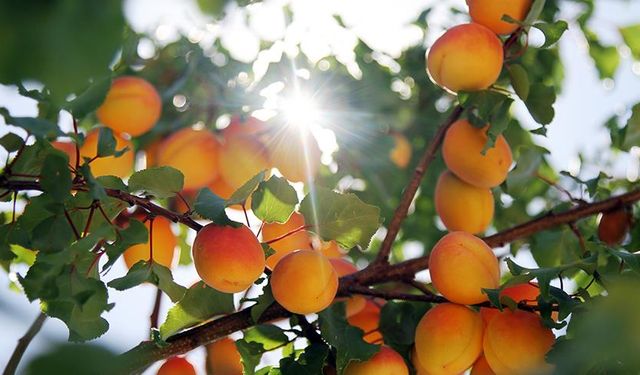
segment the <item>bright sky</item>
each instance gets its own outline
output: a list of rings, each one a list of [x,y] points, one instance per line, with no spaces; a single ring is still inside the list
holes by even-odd
[[[301,51],[311,60],[316,61],[332,53],[357,77],[359,70],[354,64],[353,48],[359,37],[373,48],[390,56],[398,56],[405,48],[422,40],[423,30],[410,24],[426,5],[435,4],[429,20],[434,32],[426,39],[431,42],[442,28],[465,21],[464,14],[453,19],[445,11],[449,3],[436,0],[267,0],[243,10],[235,10],[218,26],[199,12],[194,0],[127,0],[126,5],[127,17],[136,30],[152,32],[159,41],[168,42],[174,39],[180,30],[193,41],[208,45],[218,36],[234,58],[243,61],[265,61],[282,53],[295,54]],[[610,155],[601,153],[610,138],[601,124],[614,113],[623,113],[628,106],[640,101],[640,63],[634,63],[625,49],[622,64],[614,82],[601,82],[597,76],[580,33],[572,26],[561,41],[562,56],[565,64],[565,87],[556,104],[556,118],[549,128],[549,138],[540,138],[539,142],[551,149],[553,166],[562,170],[575,170],[578,151],[595,160],[616,158],[615,168],[610,174],[638,179],[640,147],[629,154]],[[120,352],[131,348],[143,339],[148,332],[149,316],[155,292],[153,287],[146,285],[124,292],[110,290],[111,301],[117,306],[104,316],[112,324],[109,332],[96,341]],[[17,340],[26,330],[38,313],[38,305],[27,301],[25,297],[7,289],[8,275],[0,272],[0,326],[4,328],[0,340],[0,367],[4,367]],[[607,1],[598,2],[593,27],[609,43],[618,43],[616,27],[640,22],[640,2]],[[25,360],[46,349],[51,342],[65,339],[68,331],[61,321],[50,319],[27,352]],[[36,108],[32,101],[18,97],[15,89],[0,85],[0,104],[19,116],[35,114]],[[189,285],[197,279],[192,267],[178,267],[173,273],[179,284]],[[270,52],[259,54],[259,38],[278,42]],[[203,375],[203,351],[199,350],[189,357]],[[566,1],[563,5],[563,14],[570,20],[576,13],[575,4]],[[519,105],[516,113],[530,129],[537,127]],[[117,277],[126,273],[124,263],[118,263],[108,276]],[[290,4],[293,11],[289,26],[281,9],[283,4]],[[338,14],[350,30],[342,28],[332,16]],[[142,45],[140,54],[149,53],[150,44]],[[464,0],[451,1],[464,10]],[[258,71],[265,67],[258,62],[254,67]],[[170,305],[165,298],[163,307]]]

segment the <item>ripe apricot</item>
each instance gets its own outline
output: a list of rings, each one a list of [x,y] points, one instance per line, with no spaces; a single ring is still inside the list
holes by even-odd
[[[495,373],[491,368],[486,360],[486,358],[483,353],[476,361],[473,366],[471,370],[470,375],[495,375]]]
[[[173,357],[166,360],[162,366],[158,369],[157,375],[196,375],[196,372],[192,364],[183,357]]]
[[[624,239],[630,227],[632,219],[631,213],[625,208],[621,208],[603,213],[598,226],[598,236],[601,241],[610,246],[614,246],[620,244]]]
[[[161,98],[154,86],[142,78],[128,76],[125,76],[114,79],[105,99],[101,105],[97,110],[96,114],[100,122],[117,133],[126,133],[134,137],[147,132],[154,126],[160,117],[162,108]]]
[[[503,15],[507,15],[516,20],[523,21],[527,15],[531,6],[532,0],[466,0],[469,9],[469,13],[473,22],[480,24],[490,29],[496,34],[505,35],[513,32],[520,26],[515,23],[510,23],[502,20]]]
[[[484,353],[487,361],[493,371],[498,375],[507,374],[543,374],[552,372],[552,366],[545,362],[545,355],[550,350],[555,338],[552,331],[542,325],[541,318],[536,314],[520,310],[513,311],[505,310],[491,320],[485,330],[483,342]]]
[[[290,181],[297,182],[307,182],[315,177],[320,165],[321,152],[315,138],[308,132],[292,130],[288,130],[280,132],[267,143],[272,166],[278,169],[283,176]]]
[[[218,168],[217,164],[219,144],[214,134],[206,130],[197,130],[190,128],[185,128],[173,134],[164,140],[157,151],[157,163],[161,166],[171,166],[181,171],[184,176],[184,184],[183,188],[186,190],[195,190],[203,187],[214,180],[218,175]]]
[[[274,299],[286,309],[291,312],[299,314],[307,314],[319,312],[331,304],[336,294],[338,286],[338,275],[328,259],[318,252],[311,250],[299,250],[285,256],[276,265],[271,275],[271,286]]]
[[[506,178],[513,160],[510,148],[504,136],[497,137],[494,147],[488,149],[484,155],[482,153],[488,138],[487,134],[488,126],[477,128],[473,126],[466,120],[462,119],[455,122],[448,130],[443,140],[442,152],[445,163],[451,172],[464,181],[477,187],[490,188],[500,185]]]
[[[171,228],[171,222],[166,218],[158,216],[153,219],[153,239],[152,243],[153,249],[153,260],[158,263],[166,267],[171,268],[172,263],[174,256],[174,251],[177,244],[177,240]],[[149,242],[142,244],[137,244],[130,247],[123,253],[124,260],[128,268],[131,268],[133,265],[142,260],[147,261],[150,259],[150,244]],[[151,221],[147,220],[144,224],[149,232],[151,227]]]
[[[329,258],[338,258],[336,259],[342,258],[345,254],[335,240],[328,241],[324,241],[320,240],[316,241],[314,240],[312,243],[313,248],[318,250],[324,255]]]
[[[416,350],[415,345],[412,349],[411,356],[411,361],[414,368],[416,372],[416,375],[429,375],[429,374],[422,364],[421,364],[418,356]]]
[[[346,316],[349,317],[358,313],[364,309],[366,303],[366,299],[360,295],[355,295],[346,299],[344,298],[336,299],[336,301],[346,301]],[[358,271],[356,266],[344,259],[333,258],[329,260],[336,271],[339,278],[356,272]]]
[[[207,364],[209,373],[220,375],[243,375],[243,367],[240,354],[235,344],[234,340],[228,337],[224,338],[220,339],[207,346],[208,357],[207,358]]]
[[[501,72],[503,61],[503,48],[500,39],[489,29],[479,24],[471,23],[456,26],[448,30],[432,45],[427,54],[427,70],[430,77],[436,84],[452,92],[465,91],[476,91],[486,89],[496,81]]]
[[[444,303],[431,308],[422,318],[416,327],[415,346],[418,361],[429,375],[460,374],[470,367],[482,352],[482,339],[483,323],[479,314],[465,306],[449,303]]]
[[[163,138],[158,138],[145,146],[144,151],[146,164],[146,168],[154,167],[158,165],[157,159],[158,155],[158,151],[160,148],[161,143],[162,145]]]
[[[249,228],[243,225],[238,227],[222,226],[211,223],[202,228],[196,235],[193,245],[193,256],[194,264],[199,275],[206,284],[215,289],[225,293],[235,293],[246,289],[258,279],[264,270],[265,264],[264,252],[256,237]]]
[[[369,343],[378,343],[382,341],[383,337],[379,330],[379,324],[381,308],[375,303],[369,300],[368,299],[361,311],[351,316],[347,317],[348,323],[351,325],[361,329],[364,333],[363,340]]]
[[[64,141],[54,141],[50,143],[53,147],[63,152],[68,155],[69,159],[69,164],[75,168],[76,164],[76,145],[74,142]]]
[[[247,136],[257,138],[268,131],[268,127],[266,123],[254,117],[250,116],[246,117],[234,116],[227,127],[222,130],[222,135],[227,138],[238,136]]]
[[[463,231],[474,234],[484,232],[488,227],[493,219],[494,209],[494,202],[493,195],[490,189],[476,187],[461,180],[448,171],[444,171],[440,176],[436,184],[434,200],[437,213],[448,230],[453,231]]]
[[[476,304],[487,300],[487,296],[481,292],[481,288],[494,289],[499,286],[500,271],[498,261],[488,245],[480,239],[466,232],[451,232],[438,241],[433,248],[429,257],[429,267],[432,283],[441,294],[451,302],[462,304]]]
[[[270,169],[266,149],[258,142],[246,137],[231,137],[226,139],[219,151],[218,164],[220,176],[228,186],[235,190],[239,188],[262,170]]]
[[[409,371],[401,355],[392,349],[386,346],[380,346],[380,350],[367,361],[359,362],[353,361],[348,364],[344,371],[344,375],[408,375]]]
[[[277,263],[286,255],[296,250],[311,249],[311,238],[309,234],[306,230],[301,230],[269,244],[276,252],[267,259],[266,264],[270,269],[274,269]],[[263,242],[268,242],[300,228],[305,226],[305,222],[304,218],[300,213],[294,212],[286,222],[282,224],[274,223],[268,223],[263,226],[262,235]]]
[[[114,134],[116,142],[116,150],[119,151],[128,146],[128,150],[118,157],[112,156],[97,158],[89,163],[91,172],[95,177],[107,175],[113,175],[122,178],[129,176],[132,172],[134,167],[134,148],[132,143],[118,135]],[[81,158],[93,158],[97,155],[99,135],[98,128],[87,134],[85,141],[80,150],[80,154]]]
[[[395,142],[394,147],[390,152],[389,156],[392,162],[397,166],[403,169],[407,167],[411,159],[412,148],[410,143],[407,138],[403,135],[399,133],[395,133],[391,136],[393,136]]]

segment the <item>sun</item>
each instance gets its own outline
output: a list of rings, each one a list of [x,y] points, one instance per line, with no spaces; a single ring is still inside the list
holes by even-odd
[[[298,93],[289,97],[282,98],[278,106],[288,126],[291,126],[302,129],[310,130],[315,127],[317,127],[321,119],[321,112],[317,105],[316,101],[309,95],[302,93]]]

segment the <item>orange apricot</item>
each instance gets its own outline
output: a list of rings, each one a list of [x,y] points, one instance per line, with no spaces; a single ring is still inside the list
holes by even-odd
[[[470,375],[495,375],[495,373],[491,368],[488,363],[483,353],[476,361],[473,365],[472,369],[471,370]]]
[[[502,20],[503,16],[507,15],[516,20],[523,21],[527,15],[531,6],[532,0],[466,0],[469,9],[469,13],[473,22],[480,24],[490,29],[497,34],[504,35],[514,32],[519,26],[518,24],[505,21]]]
[[[344,370],[344,375],[409,375],[409,370],[401,355],[392,349],[386,346],[380,346],[380,350],[369,359],[369,360],[361,362],[351,361]]]
[[[162,108],[161,98],[154,86],[142,78],[127,76],[114,79],[111,86],[104,101],[97,110],[96,114],[100,122],[117,133],[127,133],[133,137],[138,136],[150,130],[156,123],[160,117]]]
[[[347,317],[347,321],[351,325],[361,329],[364,333],[363,340],[369,343],[378,343],[382,341],[383,337],[379,330],[379,324],[381,308],[375,303],[367,299],[365,305],[360,312],[351,316]]]
[[[603,213],[598,226],[598,237],[601,241],[610,246],[614,246],[620,244],[624,239],[630,227],[632,219],[631,213],[625,208],[621,208]]]
[[[235,341],[228,337],[226,337],[216,341],[211,344],[207,345],[207,354],[208,352],[207,363],[208,371],[213,374],[218,375],[243,375],[243,367],[240,354],[236,346]]]
[[[90,164],[91,172],[95,177],[107,175],[113,175],[122,178],[129,176],[133,172],[134,164],[134,148],[132,143],[118,135],[114,134],[116,142],[116,150],[119,151],[128,146],[128,150],[118,157],[112,156],[96,158]],[[87,134],[84,143],[80,149],[80,154],[81,158],[93,158],[97,155],[99,135],[98,128]]]
[[[434,200],[437,213],[448,230],[453,231],[463,231],[474,234],[484,232],[488,227],[493,219],[494,209],[494,201],[492,191],[488,188],[480,188],[469,184],[459,179],[449,171],[445,171],[440,176],[436,184]]]
[[[235,190],[239,188],[262,170],[270,169],[266,150],[259,142],[246,137],[229,137],[219,150],[218,161],[218,165],[220,176],[228,186]]]
[[[76,145],[74,142],[66,141],[54,141],[50,144],[55,148],[63,152],[68,155],[69,159],[69,164],[75,168],[77,159],[76,152]]]
[[[218,175],[218,169],[217,165],[219,144],[214,134],[207,130],[197,130],[190,128],[185,128],[173,134],[164,140],[159,147],[157,153],[157,164],[161,166],[169,166],[180,170],[184,176],[184,184],[183,188],[186,190],[193,190],[201,188],[212,182]]]
[[[340,298],[335,301],[346,301],[346,316],[348,317],[356,314],[363,310],[366,304],[366,300],[363,296],[359,295],[355,295],[348,298]],[[355,265],[344,259],[334,258],[330,258],[329,260],[336,271],[339,278],[340,277],[345,276],[354,273],[358,271]]]
[[[494,147],[488,149],[484,155],[482,153],[488,138],[487,134],[488,126],[477,128],[473,126],[466,120],[457,120],[448,130],[443,141],[442,152],[445,163],[450,171],[465,182],[478,187],[491,188],[500,185],[506,178],[513,160],[511,150],[504,136],[500,135],[496,140]]]
[[[256,237],[249,228],[243,225],[238,227],[226,226],[221,226],[211,223],[202,228],[197,234],[192,247],[194,264],[197,272],[201,278],[208,286],[225,293],[235,293],[246,289],[254,283],[261,275],[265,266],[265,259],[263,250]]]
[[[300,230],[274,242],[268,244],[276,253],[267,258],[266,265],[273,270],[277,263],[286,255],[296,250],[312,249],[310,234],[305,230]],[[286,222],[282,224],[276,223],[268,223],[263,226],[262,235],[263,242],[268,242],[305,226],[305,220],[301,213],[294,212]]]
[[[422,364],[421,364],[418,356],[416,350],[415,345],[412,349],[411,356],[411,361],[414,368],[416,372],[416,375],[429,375],[429,374]]]
[[[274,299],[288,311],[299,314],[307,314],[319,312],[329,306],[337,293],[338,283],[338,277],[334,268],[326,257],[314,250],[299,250],[285,256],[276,265],[271,275],[271,287]]]
[[[315,238],[312,243],[312,247],[317,250],[318,250],[324,255],[329,258],[334,258],[341,259],[345,254],[335,240],[325,241],[319,240],[315,241]]]
[[[449,303],[444,303],[431,308],[422,318],[416,328],[415,347],[418,360],[426,372],[431,375],[460,374],[470,367],[482,352],[482,335],[483,327],[482,320],[479,314],[465,306]]]
[[[174,251],[177,244],[176,237],[171,228],[171,222],[163,217],[159,216],[154,218],[153,223],[152,243],[153,249],[153,260],[157,263],[169,268],[171,267],[174,256]],[[123,253],[124,260],[129,269],[135,264],[142,260],[147,261],[150,259],[150,242],[142,244],[137,244],[130,247]],[[144,224],[149,231],[151,227],[151,221],[147,220]]]
[[[196,375],[196,372],[192,364],[183,357],[173,357],[166,360],[162,366],[158,369],[157,375]]]
[[[321,152],[315,138],[308,132],[292,130],[286,130],[279,133],[266,144],[269,150],[270,158],[273,167],[277,168],[284,177],[290,181],[295,182],[307,182],[315,177],[320,165]]]
[[[448,30],[432,45],[427,54],[427,72],[434,83],[452,92],[465,91],[476,91],[486,89],[496,81],[501,72],[503,61],[503,48],[500,39],[489,29],[479,24],[471,23],[456,26]]]
[[[394,148],[390,151],[389,156],[392,162],[397,166],[403,169],[407,167],[411,159],[412,148],[410,143],[407,138],[403,135],[399,133],[393,133],[394,143]]]
[[[545,362],[545,355],[551,348],[555,339],[553,332],[542,325],[541,318],[536,314],[520,310],[513,311],[505,310],[491,320],[485,330],[483,342],[484,353],[487,361],[492,370],[498,375],[507,374],[543,374],[552,372],[552,366]]]
[[[228,126],[221,131],[222,135],[227,138],[238,136],[251,137],[256,137],[267,132],[268,128],[267,123],[264,122],[254,117],[250,116],[247,117],[233,116]]]
[[[498,261],[491,249],[484,241],[466,232],[451,232],[438,241],[433,248],[429,257],[429,267],[432,283],[441,294],[451,302],[462,304],[474,304],[486,301],[488,297],[481,292],[481,288],[494,289],[499,287],[500,271]]]

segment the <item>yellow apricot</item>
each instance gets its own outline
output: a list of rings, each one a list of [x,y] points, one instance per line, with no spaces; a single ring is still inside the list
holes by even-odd
[[[438,241],[433,248],[429,257],[429,267],[432,283],[441,294],[451,302],[462,304],[477,304],[487,300],[487,296],[481,292],[481,288],[494,289],[499,287],[500,271],[498,261],[488,245],[480,239],[466,232],[451,232]]]
[[[76,145],[74,142],[64,141],[54,141],[50,143],[53,147],[63,152],[68,155],[69,159],[69,164],[75,168],[77,159],[76,152]]]
[[[486,360],[486,358],[483,353],[476,361],[473,366],[471,370],[470,375],[495,375],[495,373],[491,368]]]
[[[236,190],[261,171],[270,169],[266,151],[260,143],[247,137],[231,137],[226,139],[219,151],[218,164],[220,176],[229,187]]]
[[[271,286],[274,299],[288,311],[299,314],[307,314],[319,312],[331,304],[337,292],[338,284],[338,275],[328,259],[318,252],[311,250],[299,250],[285,256],[276,265],[271,275]]]
[[[454,93],[460,91],[476,91],[486,89],[496,81],[500,74],[503,62],[503,50],[501,41],[491,30],[479,24],[470,23],[456,26],[448,30],[432,45],[427,54],[427,71],[433,82]]]
[[[540,374],[550,373],[553,367],[545,362],[545,355],[551,348],[555,339],[553,332],[542,325],[541,318],[536,314],[520,310],[512,311],[506,310],[492,318],[485,330],[483,343],[484,353],[487,361],[491,368],[497,375]]]
[[[113,135],[116,141],[116,150],[119,151],[128,146],[128,150],[118,157],[112,156],[97,158],[90,163],[91,172],[95,177],[107,175],[113,175],[122,178],[129,176],[132,172],[134,167],[134,148],[132,143],[116,134]],[[97,154],[99,135],[98,128],[87,134],[85,141],[80,150],[80,154],[81,158],[94,158]]]
[[[335,240],[327,241],[323,241],[321,240],[315,241],[315,238],[312,242],[313,248],[318,250],[324,255],[329,258],[334,258],[341,259],[345,254]]]
[[[307,230],[301,230],[274,242],[268,244],[276,253],[268,257],[266,263],[269,268],[273,269],[280,260],[286,255],[296,250],[312,249],[311,238]],[[274,223],[268,223],[263,226],[262,235],[263,242],[269,242],[288,233],[305,226],[305,222],[304,218],[300,213],[294,212],[286,222],[282,224]]]
[[[466,0],[469,9],[469,13],[473,22],[480,24],[490,29],[497,34],[504,35],[514,32],[519,26],[517,23],[510,23],[502,20],[503,15],[507,15],[516,20],[523,21],[527,15],[531,6],[532,0]]]
[[[206,130],[197,130],[190,128],[185,128],[173,134],[164,140],[157,151],[157,163],[161,166],[169,166],[180,170],[184,176],[184,184],[183,188],[186,190],[193,190],[201,188],[213,181],[218,175],[218,167],[217,165],[219,144],[214,134]]]
[[[316,140],[310,133],[294,129],[280,132],[267,143],[271,162],[273,167],[277,168],[284,177],[290,181],[297,182],[307,182],[315,177],[320,165],[320,161],[321,153]]]
[[[173,357],[166,360],[162,366],[158,369],[157,375],[196,375],[196,372],[192,364],[183,357]]]
[[[351,361],[345,369],[344,372],[345,375],[398,375],[409,374],[409,371],[401,355],[396,352],[392,349],[386,346],[380,346],[380,350],[369,359],[369,360],[362,362]]]
[[[457,120],[448,130],[443,141],[442,152],[445,163],[450,171],[465,182],[478,187],[491,188],[500,185],[506,178],[512,163],[512,157],[511,150],[504,136],[500,135],[496,140],[494,147],[488,149],[483,156],[482,152],[488,139],[487,133],[488,127],[480,128],[473,127],[467,120]]]
[[[381,308],[375,303],[369,300],[368,299],[361,311],[351,316],[347,317],[348,323],[351,325],[361,329],[364,333],[363,340],[369,343],[378,343],[382,341],[383,337],[379,330],[379,324]]]
[[[411,356],[411,361],[414,368],[416,372],[416,375],[429,375],[429,374],[422,364],[421,364],[418,356],[416,350],[415,345],[412,349]]]
[[[444,171],[440,176],[436,185],[434,198],[436,211],[444,224],[449,231],[463,231],[474,234],[480,233],[485,231],[491,223],[494,212],[494,204],[493,195],[490,189],[476,187],[461,180],[448,171]]]
[[[105,99],[96,112],[99,121],[117,133],[127,133],[133,137],[145,133],[153,127],[160,117],[162,106],[161,98],[154,86],[145,80],[137,77],[124,76],[114,79]]]
[[[431,308],[422,318],[416,328],[415,347],[418,360],[426,372],[431,375],[449,375],[460,374],[470,367],[482,352],[482,335],[483,327],[482,320],[479,314],[465,306],[449,303],[444,303]]]
[[[174,251],[177,244],[176,238],[171,228],[171,222],[166,218],[158,216],[154,218],[153,223],[152,243],[153,249],[153,260],[158,263],[166,267],[171,268],[172,263],[174,256]],[[130,247],[123,253],[124,260],[129,269],[135,264],[142,260],[147,261],[150,259],[150,242],[142,244],[137,244]],[[151,227],[151,221],[147,220],[144,224],[149,231]]]
[[[346,301],[346,316],[349,317],[358,313],[363,310],[366,304],[366,300],[363,296],[359,295],[355,295],[348,298],[337,298],[336,301]],[[358,271],[356,266],[344,259],[334,258],[329,259],[329,260],[336,271],[339,278],[340,277],[345,276],[354,273]]]
[[[403,135],[399,133],[395,133],[391,136],[393,136],[395,142],[394,147],[390,152],[389,156],[393,163],[397,166],[401,168],[406,168],[408,165],[411,159],[412,148],[410,143],[407,138]]]
[[[207,346],[208,357],[207,358],[207,366],[209,373],[217,375],[243,375],[243,367],[240,354],[235,344],[234,340],[228,337],[224,338],[220,339]]]
[[[261,275],[265,266],[265,259],[263,250],[256,237],[249,228],[243,225],[238,227],[222,226],[211,223],[202,228],[197,234],[192,247],[194,264],[199,275],[206,284],[219,291],[226,293],[235,293],[246,289],[254,283]]]

